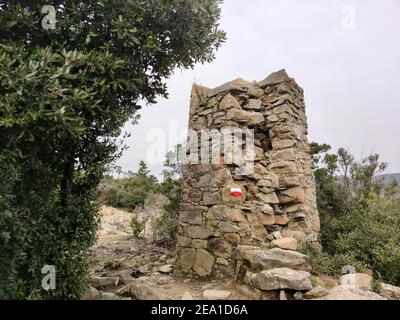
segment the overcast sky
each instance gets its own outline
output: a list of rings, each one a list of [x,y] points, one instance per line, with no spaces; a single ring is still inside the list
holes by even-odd
[[[225,0],[222,9],[221,27],[227,32],[228,40],[217,53],[215,61],[209,64],[196,66],[194,70],[178,71],[168,82],[170,96],[169,100],[160,99],[157,105],[145,107],[141,112],[140,125],[125,127],[133,136],[125,141],[130,146],[118,163],[125,170],[136,170],[140,159],[147,161],[154,174],[159,174],[165,150],[157,153],[155,146],[156,141],[166,149],[185,137],[187,127],[191,86],[194,81],[208,87],[215,87],[239,77],[250,81],[263,79],[271,73],[283,68],[304,88],[309,126],[309,141],[331,144],[335,150],[342,146],[349,149],[359,158],[372,152],[380,154],[382,159],[390,164],[387,172],[400,172],[399,142],[400,136],[400,0],[247,0]],[[167,141],[159,140],[162,135]]]

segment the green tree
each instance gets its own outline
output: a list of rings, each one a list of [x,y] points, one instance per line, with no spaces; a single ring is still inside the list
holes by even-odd
[[[176,239],[179,215],[180,211],[180,205],[182,198],[182,177],[183,163],[180,159],[179,155],[183,149],[182,145],[178,144],[174,149],[167,153],[163,173],[163,180],[160,186],[160,192],[168,198],[169,202],[164,206],[162,214],[155,221],[154,229],[157,236],[161,237],[163,236],[173,240]]]
[[[321,227],[320,238],[324,252],[316,252],[311,248],[306,248],[306,252],[314,256],[314,268],[318,271],[334,273],[339,273],[341,268],[346,264],[350,264],[360,269],[369,268],[373,270],[376,277],[394,284],[399,284],[400,278],[399,268],[400,258],[399,218],[400,202],[395,196],[398,191],[397,182],[388,183],[376,177],[385,170],[387,166],[386,162],[381,162],[377,154],[370,155],[357,162],[353,155],[341,147],[336,154],[327,153],[331,150],[330,145],[313,143],[311,147],[317,191],[317,203],[321,218]]]
[[[140,100],[153,104],[156,96],[168,96],[165,81],[176,68],[185,68],[213,60],[215,51],[224,41],[225,35],[218,27],[220,12],[217,0],[192,1],[180,0],[154,0],[68,1],[53,1],[56,11],[56,28],[47,30],[42,27],[42,3],[38,1],[1,1],[0,6],[0,229],[0,298],[78,298],[84,289],[88,263],[87,248],[94,243],[97,220],[96,190],[107,165],[115,160],[121,151],[118,141],[123,125],[130,119],[137,120]],[[57,272],[57,289],[46,292],[41,287],[41,268],[46,264],[55,264]]]

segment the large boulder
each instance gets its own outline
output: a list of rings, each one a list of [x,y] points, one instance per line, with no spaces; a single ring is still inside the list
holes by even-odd
[[[140,281],[135,281],[123,287],[117,291],[118,295],[132,298],[136,300],[159,300],[160,298],[157,293],[156,293],[151,289],[142,283],[138,282]]]
[[[256,271],[261,270],[271,269],[278,268],[288,268],[296,270],[311,271],[310,257],[295,251],[285,250],[278,248],[273,249],[263,250],[264,249],[242,251],[242,257],[249,262],[252,269]]]
[[[380,294],[384,297],[388,299],[391,299],[400,300],[400,287],[397,287],[389,284],[381,283],[381,285]]]
[[[341,285],[339,285],[329,290],[328,294],[323,297],[318,299],[319,300],[386,300],[383,297],[373,292],[357,289],[353,289],[347,288]]]
[[[252,281],[253,285],[257,288],[261,290],[266,290],[266,291],[286,289],[300,291],[306,291],[311,289],[312,285],[310,279],[311,275],[309,272],[293,270],[288,268],[275,268],[277,269],[265,270],[260,272],[256,275]]]
[[[325,287],[321,286],[317,286],[312,289],[304,294],[304,298],[309,299],[313,299],[320,298],[327,295],[328,294],[328,290]]]
[[[98,277],[95,276],[91,277],[91,283],[96,289],[100,289],[113,288],[117,287],[119,283],[119,277]]]

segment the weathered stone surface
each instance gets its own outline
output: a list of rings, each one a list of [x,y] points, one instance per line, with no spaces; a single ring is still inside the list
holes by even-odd
[[[218,229],[223,232],[226,233],[232,233],[239,232],[240,230],[240,228],[234,225],[224,222],[220,222],[218,225]]]
[[[259,110],[260,109],[262,105],[262,101],[258,99],[249,99],[249,100],[246,106],[244,107],[247,109],[255,110]]]
[[[269,180],[263,180],[265,179],[257,181],[256,186],[259,187],[272,187],[272,182]]]
[[[190,104],[192,109],[194,110],[195,109],[199,106],[203,104],[207,101],[206,99],[208,92],[209,94],[210,89],[202,86],[197,85],[193,85],[192,87],[191,100]]]
[[[119,272],[115,275],[119,277],[119,281],[118,285],[126,285],[130,283],[136,279],[132,277],[132,270],[123,270]]]
[[[182,296],[181,300],[186,301],[194,300],[193,296],[189,293],[191,292],[186,291]]]
[[[339,285],[329,290],[328,294],[321,298],[315,299],[318,300],[385,300],[384,298],[374,292],[357,289],[350,289]]]
[[[214,264],[215,259],[213,255],[212,255],[207,251],[203,249],[198,249],[196,255],[195,261],[194,262],[193,269],[198,275],[203,277],[209,275],[210,275],[211,272]]]
[[[263,96],[264,94],[264,90],[260,88],[255,86],[252,86],[248,88],[247,96],[252,97],[258,98]]]
[[[270,205],[266,204],[264,204],[260,207],[260,211],[265,214],[269,215],[273,215],[274,214],[274,210],[273,209]]]
[[[206,239],[210,237],[210,231],[202,227],[196,226],[192,226],[188,227],[188,234],[190,238],[197,239]]]
[[[279,194],[279,199],[280,203],[285,204],[292,202],[304,202],[305,200],[305,194],[304,190],[300,187],[297,187],[282,191]]]
[[[238,292],[242,295],[246,297],[246,299],[253,300],[263,300],[263,291],[260,290],[247,285],[235,284],[235,287],[237,291]]]
[[[265,241],[268,234],[266,229],[264,225],[260,223],[255,223],[251,224],[251,234],[252,238],[262,241]]]
[[[208,289],[203,292],[203,298],[206,300],[226,300],[230,297],[232,293],[230,291],[224,290],[216,290]]]
[[[278,161],[280,162],[275,162],[270,165],[269,168],[271,170],[275,173],[279,175],[284,174],[297,174],[297,167],[295,162],[289,161]]]
[[[285,250],[278,248],[266,250],[258,249],[260,250],[250,250],[242,252],[242,257],[250,263],[251,267],[255,270],[261,270],[286,267],[297,270],[310,271],[311,269],[310,262],[310,258],[307,256],[295,251]]]
[[[190,246],[190,245],[192,241],[192,239],[187,237],[182,236],[178,236],[177,239],[177,246],[182,247],[186,247]]]
[[[91,286],[85,291],[85,292],[81,298],[81,300],[98,300],[100,296],[100,292],[95,288]]]
[[[288,224],[289,222],[289,218],[285,215],[275,215],[275,224],[278,225],[284,226]]]
[[[283,236],[286,237],[292,237],[296,239],[299,243],[303,243],[304,242],[306,238],[306,234],[305,233],[301,231],[291,230],[283,230],[282,233]]]
[[[206,249],[208,244],[208,241],[207,240],[193,239],[192,243],[192,247],[198,249]]]
[[[158,294],[144,284],[140,281],[139,280],[135,280],[135,281],[117,290],[116,293],[119,296],[125,297],[129,297],[136,300],[158,300],[159,298]]]
[[[117,300],[121,300],[121,298],[116,294],[109,292],[105,292],[101,293],[98,299],[99,300],[112,301]]]
[[[241,239],[239,235],[235,233],[227,233],[224,235],[224,239],[230,243],[234,244],[232,245],[237,245],[239,244]]]
[[[226,241],[220,238],[214,238],[209,240],[208,245],[208,249],[214,254],[219,257],[225,258],[229,258],[232,254],[232,248],[230,244]]]
[[[387,299],[391,299],[400,300],[400,287],[397,287],[389,284],[381,283],[380,286],[381,286],[380,291],[380,295]]]
[[[267,214],[259,213],[258,216],[258,221],[263,225],[271,225],[275,224],[275,216],[272,214]]]
[[[285,161],[295,160],[295,149],[293,148],[287,148],[289,149],[285,149],[272,152],[271,157],[271,161],[275,162],[276,161]]]
[[[241,222],[245,221],[245,218],[243,213],[241,209],[237,208],[227,207],[225,206],[223,209],[222,213],[224,218],[231,221],[236,222]]]
[[[211,205],[215,205],[221,203],[221,195],[217,192],[205,192],[203,196],[203,201],[204,205],[208,205],[207,206]]]
[[[198,225],[202,224],[202,213],[198,211],[181,211],[180,217],[181,221],[182,221],[189,224]]]
[[[223,258],[219,257],[216,259],[216,264],[227,266],[229,265],[229,261]]]
[[[227,169],[222,169],[217,171],[208,173],[200,177],[199,181],[197,182],[196,186],[200,188],[221,187],[232,181],[232,177],[231,172]]]
[[[274,85],[290,80],[290,79],[287,73],[286,74],[286,70],[283,69],[273,73],[267,77],[267,78],[260,82],[259,81],[259,85],[261,88],[265,88],[265,87]]]
[[[255,250],[259,250],[260,248],[256,246],[240,245],[235,249],[234,254],[234,258],[238,260],[239,259],[243,259],[245,252]]]
[[[264,193],[257,193],[256,196],[258,199],[266,203],[275,204],[279,203],[279,200],[275,192],[272,192],[268,194]]]
[[[272,234],[275,240],[276,239],[281,239],[283,238],[281,233],[280,231],[276,231],[272,233]]]
[[[274,150],[278,150],[295,147],[297,143],[297,141],[292,139],[272,139],[272,149]]]
[[[91,278],[91,282],[93,286],[97,289],[101,289],[117,287],[119,283],[119,277],[100,277],[92,276]]]
[[[272,241],[271,243],[272,247],[276,247],[281,249],[290,250],[296,251],[298,246],[298,242],[296,239],[287,237],[285,238],[277,239]]]
[[[182,270],[188,271],[188,270],[192,269],[196,255],[196,250],[194,249],[186,249],[186,248],[182,250],[179,261],[179,264]]]
[[[299,186],[301,184],[300,180],[298,176],[285,176],[281,178],[280,182],[282,187],[288,187]]]
[[[168,274],[172,272],[173,270],[173,266],[170,264],[166,264],[168,265],[164,265],[159,268],[159,272],[164,274]]]
[[[320,286],[317,286],[315,287],[309,291],[305,292],[303,296],[307,299],[313,299],[320,298],[328,294],[328,290],[324,287]]]
[[[352,288],[361,290],[372,291],[372,276],[368,274],[360,273],[352,273],[354,274],[349,274],[343,275],[340,279],[340,283],[343,287],[348,288]]]
[[[235,121],[249,125],[254,125],[262,123],[266,119],[264,119],[263,115],[257,112],[253,112],[237,109],[230,109],[227,113],[227,120]]]
[[[260,271],[252,281],[254,286],[259,289],[269,291],[274,290],[287,289],[301,291],[306,291],[311,289],[312,285],[310,279],[311,275],[309,272],[293,270],[288,268],[275,268],[275,269]]]
[[[218,95],[222,93],[231,92],[242,93],[246,92],[249,87],[251,87],[250,83],[240,78],[239,78],[224,84],[218,87],[210,90],[209,92],[208,90],[208,97],[212,97]]]
[[[232,108],[241,109],[240,102],[239,104],[238,100],[229,93],[223,98],[223,99],[220,104],[219,108],[223,110],[226,110]]]

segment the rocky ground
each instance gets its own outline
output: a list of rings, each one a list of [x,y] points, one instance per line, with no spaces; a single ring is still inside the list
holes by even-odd
[[[357,285],[349,289],[349,277],[345,276],[340,279],[335,279],[325,275],[313,276],[313,289],[306,292],[292,292],[288,294],[283,291],[275,296],[262,294],[258,291],[251,290],[246,286],[236,284],[231,280],[217,280],[197,279],[179,276],[173,273],[175,249],[167,239],[156,241],[140,238],[135,238],[130,232],[129,224],[132,214],[127,212],[105,207],[103,209],[102,224],[97,244],[91,250],[94,262],[91,271],[91,278],[92,286],[82,299],[111,300],[152,300],[156,299],[165,300],[235,300],[258,299],[313,299],[336,300],[365,300],[400,299],[400,288],[387,285],[383,285],[380,295],[372,292],[372,278],[364,274],[356,274]]]
[[[211,295],[212,298],[237,299],[247,298],[236,292],[233,281],[197,280],[173,275],[173,268],[175,249],[167,240],[154,241],[149,239],[137,238],[130,234],[129,224],[132,214],[112,208],[104,207],[103,211],[102,224],[97,244],[91,250],[94,262],[91,270],[92,286],[83,299],[153,299],[170,300],[193,299],[199,300],[206,299]]]

